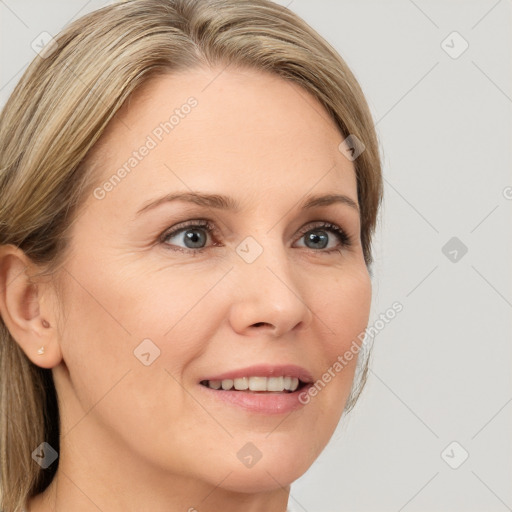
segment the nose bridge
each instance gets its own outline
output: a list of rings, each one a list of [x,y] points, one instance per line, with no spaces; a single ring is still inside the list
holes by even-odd
[[[258,235],[262,243],[251,236],[246,237],[236,248],[235,278],[240,284],[233,309],[232,324],[240,331],[258,326],[265,326],[273,331],[274,335],[280,335],[298,326],[305,327],[310,323],[312,315],[300,286],[299,275],[293,270],[287,249],[278,237],[266,234]]]

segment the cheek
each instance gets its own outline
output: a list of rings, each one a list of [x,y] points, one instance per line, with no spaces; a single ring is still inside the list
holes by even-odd
[[[199,356],[212,329],[211,315],[202,322],[206,306],[212,310],[213,303],[207,301],[207,306],[200,300],[220,276],[210,275],[195,280],[183,273],[168,272],[121,272],[103,267],[101,275],[70,266],[64,294],[67,308],[61,339],[63,355],[70,376],[59,375],[59,394],[64,398],[69,425],[78,424],[86,411],[88,419],[99,418],[103,424],[113,426],[122,439],[128,442],[135,437],[143,438],[150,423],[154,435],[151,446],[160,447],[169,442],[169,431],[186,420],[187,426],[199,431],[202,427],[199,421],[205,414],[193,401],[188,400],[180,382],[189,362]],[[158,458],[158,450],[152,455]]]
[[[312,294],[312,309],[316,314],[318,323],[324,334],[321,338],[321,361],[316,389],[310,397],[312,402],[316,402],[317,410],[322,416],[326,437],[334,430],[339,420],[352,386],[360,348],[368,322],[370,312],[372,291],[370,278],[365,268],[354,267],[325,282],[323,294]],[[315,287],[318,291],[318,282]]]
[[[136,345],[137,340],[150,339],[157,345],[161,352],[161,359],[156,361],[173,371],[176,377],[181,376],[182,367],[189,361],[198,356],[203,349],[204,344],[218,328],[219,324],[225,316],[225,309],[218,299],[219,295],[216,285],[226,272],[221,268],[205,271],[198,270],[165,268],[158,270],[153,269],[149,271],[142,269],[140,273],[125,278],[120,286],[109,292],[112,296],[112,301],[119,303],[119,314],[132,333],[132,344]]]
[[[341,354],[350,347],[354,339],[360,345],[359,337],[365,330],[368,322],[371,304],[372,289],[370,278],[365,268],[348,269],[338,276],[325,280],[322,294],[318,288],[318,284],[310,284],[313,288],[311,294],[314,306],[312,307],[325,331],[324,343],[325,353],[329,358],[329,365]]]
[[[59,391],[70,408],[69,414],[83,415],[85,411],[90,411],[99,403],[130,369],[129,357],[132,352],[133,338],[122,317],[119,313],[119,301],[112,301],[104,293],[109,287],[106,282],[88,278],[86,274],[80,272],[75,268],[70,267],[66,278],[63,299],[65,311],[63,317],[62,328],[59,332],[60,343],[66,370],[65,374],[57,367],[58,374],[61,384]],[[75,424],[72,417],[68,423]]]

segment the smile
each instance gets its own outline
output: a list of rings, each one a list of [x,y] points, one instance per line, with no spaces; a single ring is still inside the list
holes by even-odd
[[[257,376],[251,376],[232,379],[214,380],[202,380],[201,384],[215,390],[221,390],[228,391],[230,390],[256,392],[295,392],[299,387],[303,387],[305,383],[300,381],[297,377],[285,376],[275,376],[271,377]]]
[[[203,376],[199,382],[199,388],[204,399],[216,404],[224,404],[230,408],[240,409],[246,412],[268,415],[289,413],[305,406],[298,397],[313,385],[313,378],[311,373],[304,368],[293,364],[260,364],[223,372],[215,375]]]

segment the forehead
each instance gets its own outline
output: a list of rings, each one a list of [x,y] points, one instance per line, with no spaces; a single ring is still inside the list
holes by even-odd
[[[256,195],[260,192],[267,196],[270,189],[276,194],[286,192],[291,198],[302,195],[309,189],[316,188],[312,192],[330,191],[334,186],[344,193],[350,192],[357,202],[356,179],[354,166],[337,148],[344,137],[319,101],[299,86],[274,74],[248,69],[197,69],[155,77],[132,96],[113,119],[95,150],[95,160],[100,172],[100,184],[112,181],[107,197],[112,205],[140,197],[137,204],[158,192],[180,189],[197,189],[234,195]]]

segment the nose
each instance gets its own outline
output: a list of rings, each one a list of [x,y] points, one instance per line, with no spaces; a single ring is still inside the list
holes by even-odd
[[[231,326],[237,333],[245,335],[258,335],[265,333],[277,338],[289,332],[309,328],[313,317],[313,313],[304,296],[304,290],[301,286],[301,279],[299,269],[293,269],[283,245],[272,248],[266,247],[258,258],[250,264],[239,257],[231,275],[236,287],[233,291],[229,316]]]

